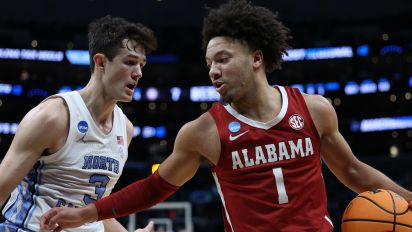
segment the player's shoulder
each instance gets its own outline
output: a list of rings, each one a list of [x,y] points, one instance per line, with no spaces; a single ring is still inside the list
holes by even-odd
[[[331,103],[324,97],[320,95],[315,95],[302,93],[304,99],[309,110],[312,115],[315,114],[328,115],[336,113]]]
[[[318,131],[321,136],[325,133],[330,132],[335,130],[337,125],[337,115],[335,110],[332,105],[325,97],[318,95],[303,94],[304,98],[309,111],[312,118]]]
[[[59,109],[63,109],[63,108],[67,109],[67,105],[66,101],[63,97],[58,95],[54,95],[54,96],[49,97],[42,101],[42,102],[37,106],[45,108],[44,107]]]
[[[30,121],[32,123],[38,123],[41,125],[46,126],[50,128],[58,129],[62,126],[65,127],[69,119],[68,108],[66,104],[65,100],[60,97],[53,97],[45,100],[35,107],[29,112],[27,114],[22,121],[22,122],[26,121]]]
[[[219,158],[220,150],[220,142],[216,126],[212,117],[208,111],[194,120],[187,123],[181,128],[176,138],[175,145],[175,149],[188,152],[191,154],[196,154],[205,158],[211,162],[217,164]]]
[[[194,120],[190,121],[183,125],[183,126],[180,130],[178,136],[190,141],[197,142],[203,142],[211,136],[214,135],[215,131],[216,130],[214,121],[212,117],[209,112],[205,112],[207,113],[204,113]]]
[[[66,138],[69,130],[69,115],[67,110],[65,110],[64,101],[65,100],[52,98],[42,102],[27,113],[22,120],[19,125],[16,132],[16,136],[19,140],[43,146],[42,148],[50,148],[54,146],[56,142],[61,141],[58,139]]]
[[[209,112],[205,112],[207,113],[204,113],[194,120],[187,123],[186,123],[182,129],[184,128],[188,130],[193,132],[204,133],[209,131],[210,129],[215,123],[213,118]]]

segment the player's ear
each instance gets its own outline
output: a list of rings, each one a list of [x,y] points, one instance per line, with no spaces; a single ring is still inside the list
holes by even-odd
[[[98,71],[103,72],[104,70],[104,69],[106,62],[106,56],[104,54],[100,53],[96,53],[93,57],[93,61],[95,64],[95,71]]]
[[[252,55],[253,57],[253,65],[254,69],[257,69],[262,66],[263,62],[263,52],[261,50],[257,50],[255,51],[254,51]]]

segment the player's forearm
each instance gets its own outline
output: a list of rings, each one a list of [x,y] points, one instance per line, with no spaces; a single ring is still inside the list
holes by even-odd
[[[378,188],[390,190],[398,194],[404,198],[409,202],[412,201],[412,192],[409,191],[398,184],[385,175],[379,171],[378,171],[375,169],[377,173],[376,174],[379,182],[376,187],[375,185],[373,188]]]
[[[351,182],[349,185],[350,188],[359,193],[361,192],[379,188],[384,189],[391,190],[397,193],[406,199],[406,200],[411,201],[412,199],[412,193],[399,185],[392,180],[384,174],[378,170],[366,164],[362,163],[357,169],[356,173],[353,177]]]
[[[95,221],[99,220],[98,219],[98,214],[96,206],[93,204],[89,204],[84,207],[80,208],[79,214],[79,216],[80,214],[83,221],[82,225],[83,224]]]
[[[124,216],[144,210],[166,199],[176,191],[179,188],[164,181],[156,171],[153,175],[145,179],[137,181],[115,193],[96,202],[95,204],[98,214],[98,220],[100,220]]]
[[[106,219],[108,220],[103,220],[105,231],[106,232],[127,232],[127,230],[115,219]]]

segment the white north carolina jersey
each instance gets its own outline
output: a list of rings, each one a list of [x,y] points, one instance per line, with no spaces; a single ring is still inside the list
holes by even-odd
[[[17,231],[40,231],[39,224],[40,217],[49,209],[57,206],[62,207],[81,207],[109,195],[121,174],[128,155],[127,144],[126,119],[120,108],[115,106],[113,118],[113,126],[110,134],[104,134],[97,126],[79,93],[75,91],[56,95],[63,98],[67,104],[70,114],[70,127],[66,142],[62,148],[54,154],[42,157],[13,192],[3,211],[4,217],[10,222],[23,229]],[[103,223],[99,221],[87,224],[79,228],[64,231],[90,232],[104,231]]]

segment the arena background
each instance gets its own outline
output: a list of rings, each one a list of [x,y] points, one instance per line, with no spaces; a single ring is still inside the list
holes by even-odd
[[[109,14],[144,23],[153,29],[159,40],[159,50],[149,57],[149,64],[144,70],[143,78],[132,102],[121,106],[135,126],[135,137],[130,146],[128,163],[116,189],[150,174],[152,164],[161,162],[172,150],[174,138],[178,130],[184,123],[194,119],[209,108],[216,99],[216,94],[211,86],[201,48],[201,27],[206,5],[215,7],[223,1],[201,0],[188,1],[178,0],[142,0],[138,1],[80,0],[48,0],[36,1],[2,1],[0,9],[0,159],[4,156],[12,140],[17,124],[28,111],[47,96],[58,92],[76,89],[86,84],[90,76],[87,54],[87,23],[94,19]],[[330,0],[305,1],[299,0],[277,1],[261,1],[253,2],[279,12],[279,18],[292,30],[294,50],[285,59],[283,69],[268,76],[270,84],[293,85],[308,93],[322,94],[330,100],[338,113],[340,130],[359,158],[380,170],[408,189],[412,189],[412,102],[411,98],[412,78],[412,2],[405,0],[344,1]],[[186,201],[191,202],[194,232],[223,231],[220,200],[208,167],[202,166],[195,177],[167,201]],[[324,166],[324,176],[328,192],[328,207],[335,226],[335,231],[340,231],[340,221],[343,210],[355,194],[343,186]],[[175,226],[174,231],[182,231],[182,216],[179,211],[163,211],[161,216],[174,219]],[[137,215],[136,224],[141,226],[146,224],[148,217],[157,217],[146,212]],[[127,225],[127,217],[120,220]]]

